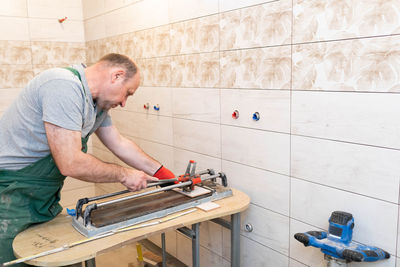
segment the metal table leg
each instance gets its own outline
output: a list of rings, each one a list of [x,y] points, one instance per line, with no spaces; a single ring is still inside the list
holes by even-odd
[[[236,213],[231,215],[231,267],[240,267],[240,213]]]
[[[86,260],[85,263],[85,267],[96,267],[96,265],[95,258],[91,258],[93,259]]]
[[[163,233],[161,234],[162,250],[162,266],[165,267],[166,267],[166,248],[165,237],[165,233]]]
[[[200,223],[197,223],[192,225],[192,229],[194,233],[194,237],[192,239],[192,253],[193,267],[199,267],[200,265],[200,261],[199,248],[200,244],[199,239],[199,227]]]

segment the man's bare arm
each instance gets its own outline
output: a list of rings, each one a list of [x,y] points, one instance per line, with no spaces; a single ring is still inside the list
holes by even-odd
[[[139,190],[146,187],[147,181],[157,179],[152,177],[141,171],[129,169],[118,165],[104,162],[91,155],[83,153],[81,150],[81,133],[78,131],[71,131],[49,123],[45,122],[45,128],[50,150],[58,168],[63,175],[72,177],[91,182],[120,182],[132,191]]]
[[[148,174],[153,175],[161,166],[161,164],[147,154],[138,146],[135,143],[121,135],[115,126],[110,126],[106,127],[101,127],[95,132],[99,138],[107,148],[114,153],[117,157],[130,166],[142,170]]]

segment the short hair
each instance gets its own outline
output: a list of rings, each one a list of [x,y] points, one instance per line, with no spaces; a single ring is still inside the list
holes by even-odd
[[[115,66],[122,67],[125,69],[126,73],[126,77],[125,81],[133,77],[137,72],[137,67],[135,63],[128,57],[124,55],[115,53],[110,53],[100,58],[101,59],[97,62],[104,62],[109,66]]]

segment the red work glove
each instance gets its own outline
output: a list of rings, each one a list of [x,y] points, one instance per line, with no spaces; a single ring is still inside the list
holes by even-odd
[[[153,176],[161,180],[167,179],[171,179],[176,177],[175,176],[170,170],[166,168],[162,165],[155,173]],[[163,187],[175,184],[173,183],[175,182],[170,182],[172,183],[166,183],[159,186]]]

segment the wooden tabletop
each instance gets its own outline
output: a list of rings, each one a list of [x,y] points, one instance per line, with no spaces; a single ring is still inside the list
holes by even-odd
[[[194,212],[182,216],[178,218],[155,225],[120,233],[74,247],[64,251],[32,260],[26,263],[37,266],[58,266],[69,265],[91,259],[102,253],[137,241],[152,235],[179,228],[185,226],[189,226],[196,223],[237,213],[245,210],[249,206],[250,200],[246,194],[232,188],[233,196],[215,201],[221,207],[207,212],[198,209]],[[54,219],[48,222],[31,227],[17,235],[13,243],[14,254],[19,258],[29,256],[41,252],[57,248],[67,244],[81,240],[86,238],[78,232],[72,227],[72,217],[67,215],[64,211]]]

